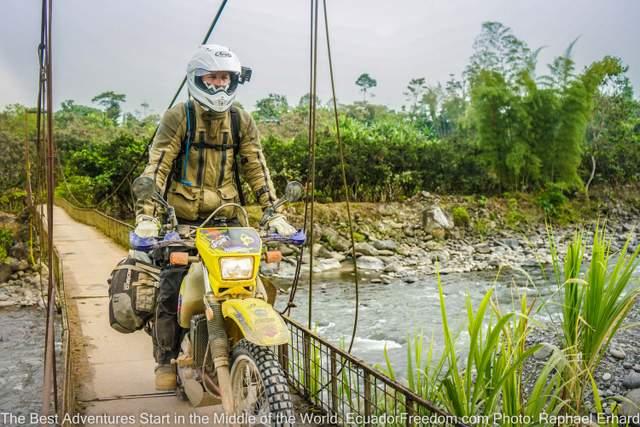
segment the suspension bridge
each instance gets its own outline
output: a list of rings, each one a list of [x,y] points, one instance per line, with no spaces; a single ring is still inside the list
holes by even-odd
[[[52,0],[42,0],[42,33],[39,47],[40,70],[37,109],[37,159],[32,166],[27,158],[27,169],[32,171],[35,186],[28,180],[28,194],[34,229],[40,237],[42,259],[49,266],[45,346],[44,381],[42,393],[42,425],[216,425],[216,414],[222,414],[221,406],[194,408],[171,392],[157,393],[154,388],[151,338],[140,332],[124,335],[111,329],[108,318],[108,277],[115,264],[126,255],[129,225],[94,208],[77,206],[65,200],[53,201],[56,182],[56,152],[53,138],[52,69],[51,39],[52,19]],[[290,332],[290,343],[277,347],[275,351],[289,383],[291,392],[297,396],[298,425],[336,424],[341,425],[390,424],[371,421],[383,415],[397,425],[459,424],[453,418],[403,385],[383,375],[349,353],[322,339],[308,329],[284,316]],[[310,94],[315,99],[317,74],[318,0],[311,0]],[[310,179],[306,190],[313,195],[314,168],[315,106],[311,103],[309,119],[309,137]],[[310,246],[313,246],[313,196],[310,203],[305,210],[305,231],[309,226]],[[142,157],[110,194],[97,204],[98,207],[129,181]],[[203,42],[207,41],[226,4],[226,0],[221,5]],[[339,147],[341,152],[333,74],[330,70]],[[331,67],[326,1],[323,1],[327,48]],[[54,351],[56,335],[62,338],[61,352]],[[290,310],[299,276],[298,270],[289,306]],[[357,309],[351,341],[356,334]],[[184,83],[184,79],[171,103],[175,101]],[[311,322],[311,300],[309,300],[309,326]],[[62,330],[56,333],[56,318]],[[312,273],[308,282],[311,291],[313,277]],[[36,208],[45,204],[46,193],[46,210]],[[441,417],[435,423],[431,416]]]

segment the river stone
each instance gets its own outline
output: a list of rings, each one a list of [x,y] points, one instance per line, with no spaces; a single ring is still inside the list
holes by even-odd
[[[382,249],[384,250],[378,250],[378,256],[386,256],[384,257],[394,256],[395,254],[395,252],[390,250],[386,250]]]
[[[25,259],[27,256],[27,250],[25,244],[22,242],[18,242],[12,246],[9,250],[8,252],[11,257],[18,259]]]
[[[609,381],[612,377],[613,376],[609,373],[607,372],[602,375],[602,379],[605,381]]]
[[[396,272],[396,273],[402,271],[403,269],[400,263],[398,262],[391,262],[393,263],[389,263],[384,269],[385,272],[389,273]]]
[[[432,240],[425,243],[425,249],[432,251],[438,250],[440,249],[442,245],[438,242]]]
[[[477,253],[482,254],[489,254],[492,252],[492,248],[490,247],[488,243],[484,243],[474,246],[474,249]]]
[[[12,257],[7,257],[4,262],[4,264],[9,265],[11,268],[13,273],[14,272],[18,270],[19,261],[16,259]]]
[[[439,240],[443,240],[446,234],[445,229],[441,228],[434,228],[430,232],[434,239]]]
[[[415,236],[415,232],[412,227],[406,227],[403,231],[405,235],[405,236],[409,237],[413,237]]]
[[[23,272],[29,268],[29,264],[27,260],[20,260],[18,263],[18,271]]]
[[[430,233],[434,229],[439,228],[447,230],[453,228],[453,223],[447,217],[443,211],[440,207],[436,205],[429,209],[425,209],[422,213],[422,225],[425,232]]]
[[[378,251],[371,245],[365,242],[359,242],[361,243],[356,243],[355,248],[356,253],[357,253],[368,256],[374,256],[378,255]]]
[[[449,253],[445,251],[436,251],[431,254],[430,259],[432,263],[438,262],[443,263],[448,261],[450,257],[449,258]]]
[[[285,244],[281,244],[280,246],[279,244],[278,250],[281,252],[283,256],[290,256],[296,254],[296,251],[292,248],[289,246]]]
[[[622,383],[625,388],[630,389],[635,389],[640,388],[640,373],[635,372],[631,372],[623,379]]]
[[[535,360],[544,361],[548,360],[552,353],[553,353],[553,349],[551,346],[547,345],[543,345],[534,355]]]
[[[625,417],[636,417],[640,416],[640,388],[629,391],[627,394],[626,394],[621,406],[619,415]],[[635,424],[629,424],[632,425],[638,425],[637,423]]]
[[[323,258],[334,258],[333,253],[327,249],[321,244],[319,243],[315,243],[313,249],[314,257]]]
[[[626,356],[625,352],[621,349],[615,347],[611,347],[609,351],[610,355],[616,359],[621,360],[625,359],[627,357]]]
[[[326,228],[323,232],[321,238],[326,241],[329,247],[334,250],[342,252],[349,250],[351,246],[349,241],[338,234],[334,229]]]
[[[0,264],[0,283],[3,283],[7,281],[10,277],[12,273],[12,268],[10,265],[6,264]]]
[[[513,250],[518,250],[520,247],[520,243],[517,239],[509,238],[508,239],[504,239],[500,241],[502,244],[508,247]]]
[[[387,239],[389,240],[376,240],[372,242],[373,247],[378,250],[381,250],[396,251],[397,247],[397,245],[395,241],[391,240]]]
[[[384,269],[384,262],[378,258],[371,256],[363,255],[357,259],[357,267],[366,270],[374,270],[378,271]]]
[[[330,258],[332,259],[321,259],[315,263],[314,261],[313,271],[317,273],[332,270],[340,269],[342,264],[336,259]]]

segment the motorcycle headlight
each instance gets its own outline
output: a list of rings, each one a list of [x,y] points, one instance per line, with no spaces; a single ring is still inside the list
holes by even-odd
[[[233,280],[250,279],[253,274],[254,261],[253,257],[222,257],[220,261],[222,280]]]

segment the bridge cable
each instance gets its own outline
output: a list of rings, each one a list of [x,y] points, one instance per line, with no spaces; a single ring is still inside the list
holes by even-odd
[[[328,18],[326,0],[323,0],[323,7],[325,26],[325,31],[330,79],[332,92],[334,116],[336,129],[336,138],[338,143],[343,184],[345,201],[346,202],[348,226],[351,242],[352,258],[354,275],[355,295],[355,307],[354,320],[351,339],[348,350],[350,354],[355,338],[358,323],[359,311],[359,279],[356,256],[354,232],[353,228],[350,201],[349,189],[346,174],[344,151],[344,145],[341,138],[334,76],[330,42]]]
[[[316,110],[317,60],[317,0],[311,0],[311,54],[310,89],[309,150],[310,178],[307,184],[307,188],[311,188],[310,227],[310,274],[308,326],[311,330],[312,310],[313,244],[313,226],[314,188],[315,180],[315,146],[317,142],[315,137],[316,119]],[[330,79],[331,83],[336,134],[341,164],[342,179],[347,210],[348,224],[351,241],[351,248],[354,273],[355,295],[355,310],[353,327],[348,352],[351,353],[357,329],[359,313],[359,279],[355,249],[355,242],[350,203],[349,190],[346,175],[344,152],[344,145],[340,133],[340,125],[339,120],[330,42],[328,18],[326,0],[323,0],[323,9]],[[299,281],[303,251],[301,247],[288,303],[282,314],[290,314],[291,308],[295,307],[294,301]],[[303,229],[306,233],[307,225],[308,198],[305,204],[304,223]],[[327,385],[326,383],[320,390],[324,389]],[[314,2],[315,4],[315,16],[314,13]]]
[[[42,117],[43,105],[44,80],[43,76],[44,70],[44,37],[41,33],[42,42],[38,45],[39,78],[36,113],[36,149],[37,159],[36,164],[40,166],[44,163],[43,145],[41,139],[44,133]],[[37,215],[41,224],[41,218],[44,218],[44,209],[42,201],[42,195],[44,192],[44,174],[43,167],[38,167],[36,175],[37,180],[35,201],[33,210],[34,219]],[[43,307],[48,307],[44,298],[44,286],[42,278],[42,270],[43,260],[41,255],[39,258],[39,281],[40,293],[43,304]],[[40,248],[44,248],[44,230],[40,225],[38,235]]]
[[[53,204],[54,182],[54,167],[53,112],[52,87],[52,69],[51,44],[53,0],[42,0],[41,44],[44,48],[43,62],[41,62],[40,85],[44,83],[46,103],[46,133],[47,153],[46,162],[47,196],[47,241],[48,271],[48,302],[47,307],[44,360],[44,376],[42,394],[43,405],[41,410],[42,416],[49,416],[51,395],[53,391],[55,412],[58,413],[58,404],[57,381],[54,345],[55,332],[54,328],[55,306],[55,296],[53,256]],[[38,104],[38,114],[42,114],[42,104]]]
[[[309,79],[309,92],[308,137],[308,154],[307,161],[309,172],[307,178],[305,194],[309,195],[305,198],[304,211],[304,218],[303,229],[306,235],[310,222],[311,226],[311,240],[313,239],[313,220],[309,218],[309,198],[313,198],[313,183],[315,175],[312,171],[316,163],[311,159],[315,152],[314,147],[315,143],[314,139],[315,135],[314,131],[315,127],[315,103],[316,97],[314,92],[316,73],[314,61],[314,50],[317,54],[317,43],[315,42],[317,38],[317,0],[310,0],[310,16]],[[304,254],[304,246],[301,246],[296,265],[296,268],[287,305],[281,314],[290,315],[291,309],[297,306],[294,301],[298,288],[301,272],[302,261]],[[313,268],[311,264],[309,274],[310,279],[308,319],[308,328],[311,329],[312,314],[311,311],[311,303]],[[313,242],[311,241],[310,246],[310,262],[312,264],[313,254]],[[313,209],[313,201],[310,208]]]

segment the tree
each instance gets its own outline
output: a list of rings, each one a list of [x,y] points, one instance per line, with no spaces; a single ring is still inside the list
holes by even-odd
[[[265,121],[278,121],[282,115],[287,112],[289,108],[286,96],[272,93],[265,98],[261,99],[256,102],[256,110],[254,114],[258,120]]]
[[[640,164],[640,101],[634,99],[632,86],[627,76],[623,75],[617,75],[606,79],[600,87],[594,101],[594,114],[587,128],[586,149],[586,155],[583,159],[584,174],[589,173],[585,187],[585,192],[588,198],[588,190],[591,183],[594,179],[601,182],[614,182],[618,183],[638,178],[638,164]]]
[[[363,102],[367,103],[366,102],[367,95],[367,91],[377,86],[377,81],[371,77],[368,73],[362,73],[358,78],[355,83],[356,85],[360,87],[360,91],[363,92]]]
[[[120,104],[126,102],[126,94],[119,94],[112,91],[107,91],[98,95],[92,99],[92,102],[97,103],[103,107],[105,113],[105,117],[112,121],[113,124],[117,124],[117,121],[120,116],[121,112],[121,108]]]
[[[308,109],[310,105],[311,94],[307,93],[301,97],[298,103],[298,107],[304,109]],[[316,94],[315,99],[315,104],[316,108],[320,106],[321,106],[321,101],[320,99]]]
[[[464,74],[467,80],[471,81],[483,70],[495,71],[503,75],[508,83],[513,83],[524,72],[534,72],[538,53],[540,49],[532,52],[525,42],[519,39],[513,34],[511,29],[498,22],[484,22],[481,33],[475,40],[473,46],[473,53]]]
[[[414,117],[420,114],[420,106],[422,105],[422,101],[423,95],[427,87],[425,82],[425,78],[415,78],[411,79],[407,87],[407,90],[403,93],[410,104],[410,112]]]

